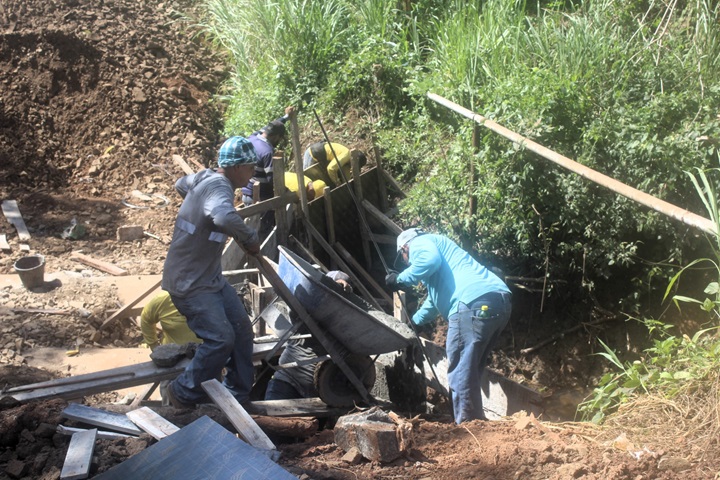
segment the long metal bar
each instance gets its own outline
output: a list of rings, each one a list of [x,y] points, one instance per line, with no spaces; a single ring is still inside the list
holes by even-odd
[[[428,93],[428,98],[508,139],[522,147],[535,153],[581,176],[658,212],[713,235],[718,233],[715,223],[708,219],[636,189],[559,154],[537,143],[490,120],[436,94]]]

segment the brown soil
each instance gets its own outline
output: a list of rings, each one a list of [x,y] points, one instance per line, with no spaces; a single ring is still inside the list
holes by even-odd
[[[191,13],[191,0],[152,2],[145,0],[1,0],[0,5],[0,179],[0,198],[16,200],[32,238],[28,243],[32,251],[47,256],[46,272],[65,272],[66,279],[31,292],[13,284],[0,284],[0,376],[3,388],[35,382],[65,374],[31,369],[24,358],[40,347],[87,348],[138,346],[141,336],[130,322],[99,333],[97,327],[119,303],[114,287],[87,281],[103,274],[69,258],[77,250],[136,274],[160,274],[179,201],[173,190],[174,180],[182,174],[172,157],[179,154],[194,168],[212,163],[218,145],[221,113],[210,100],[226,76],[223,59],[210,51],[178,15]],[[719,467],[711,461],[687,463],[683,439],[635,439],[614,441],[622,431],[608,432],[586,424],[537,422],[526,417],[456,426],[446,417],[420,419],[416,426],[414,446],[406,456],[388,465],[364,461],[354,465],[340,461],[344,452],[334,445],[330,429],[305,442],[279,445],[283,455],[280,463],[301,478],[328,479],[591,478],[602,479],[710,479]],[[0,478],[58,478],[69,439],[53,433],[65,401],[56,400],[6,408],[0,412]],[[577,393],[588,386],[597,370],[587,351],[567,338],[526,359],[513,353],[549,335],[548,328],[538,328],[538,338],[521,345],[519,341],[536,319],[530,316],[512,323],[494,360],[495,366],[513,379],[543,387],[549,396],[557,386],[571,387],[576,394],[567,403],[577,405]],[[137,441],[98,441],[94,475],[128,458],[153,442],[145,436]],[[0,232],[6,234],[13,251],[0,256],[0,274],[13,274],[13,263],[23,255],[15,229],[2,218]],[[136,223],[155,236],[125,243],[116,242],[116,228]],[[75,240],[60,236],[74,221],[86,227],[86,235]],[[106,403],[118,397],[112,394],[86,398],[88,404]],[[16,309],[67,310],[64,314],[25,313]],[[171,419],[181,426],[192,420],[174,415]],[[555,392],[556,406],[563,397]]]

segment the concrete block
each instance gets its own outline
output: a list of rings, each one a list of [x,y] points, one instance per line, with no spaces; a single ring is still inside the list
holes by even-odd
[[[372,461],[391,462],[402,455],[397,430],[397,426],[387,414],[378,408],[375,407],[366,411],[343,416],[338,421],[334,429],[335,442],[339,447],[348,452],[354,447],[367,459]]]
[[[118,242],[123,242],[132,241],[143,238],[144,232],[142,226],[136,225],[123,225],[117,229],[116,233]]]

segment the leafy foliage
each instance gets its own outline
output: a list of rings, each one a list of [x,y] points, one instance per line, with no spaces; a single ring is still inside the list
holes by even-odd
[[[408,223],[419,223],[473,243],[476,249],[503,258],[505,270],[526,276],[543,274],[547,259],[551,278],[580,278],[578,290],[598,289],[611,278],[626,278],[650,286],[650,279],[671,275],[664,264],[683,261],[689,246],[696,249],[701,243],[683,226],[573,174],[485,130],[478,153],[471,150],[471,123],[425,99],[427,91],[440,94],[574,160],[659,198],[697,212],[703,210],[684,171],[697,167],[705,169],[718,159],[720,85],[720,6],[715,2],[657,2],[594,0],[571,2],[533,2],[493,0],[420,0],[411,2],[383,0],[279,0],[256,2],[249,0],[205,0],[207,30],[232,57],[236,72],[226,91],[228,133],[250,133],[288,103],[342,113],[352,108],[361,111],[376,137],[389,170],[412,187],[400,208]],[[468,199],[471,194],[479,198],[476,216],[469,214]],[[470,164],[475,165],[478,181],[473,186],[469,180]]]

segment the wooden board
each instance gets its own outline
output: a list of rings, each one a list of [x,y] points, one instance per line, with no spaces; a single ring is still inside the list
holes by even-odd
[[[70,403],[61,413],[61,417],[92,425],[102,427],[109,430],[136,435],[140,435],[142,432],[125,415],[107,411],[75,403]]]
[[[278,417],[308,416],[321,418],[326,417],[340,416],[348,412],[348,408],[338,408],[330,407],[323,402],[320,398],[301,398],[289,400],[273,400],[255,401],[251,402],[253,414]]]
[[[60,476],[60,480],[71,480],[84,479],[88,478],[97,434],[97,429],[93,429],[75,433],[72,436],[68,449]]]
[[[97,431],[97,438],[100,439],[110,439],[110,440],[122,438],[138,438],[135,436],[121,433],[111,432],[96,429]],[[70,427],[62,425],[57,425],[56,432],[62,435],[72,436],[76,433],[80,432],[84,432],[88,430],[74,427]]]
[[[269,450],[276,450],[275,446],[240,404],[227,389],[217,379],[211,379],[200,384],[204,390],[230,421],[236,429],[239,435],[252,446],[262,449]]]
[[[52,398],[61,398],[70,400],[89,395],[144,385],[176,378],[187,366],[190,360],[182,360],[173,367],[162,368],[157,366],[152,362],[144,362],[126,366],[42,382],[14,387],[0,394],[0,398],[5,397],[11,397],[22,403],[34,400],[42,400]],[[253,344],[253,360],[254,364],[260,364],[262,360],[274,347],[275,343]]]
[[[117,276],[122,276],[129,275],[127,271],[111,263],[96,259],[77,252],[72,252],[71,259],[105,272]]]
[[[157,367],[152,361],[83,375],[79,375],[65,379],[58,379],[58,385],[52,381],[15,387],[13,392],[9,392],[2,395],[11,397],[22,403],[34,400],[41,400],[53,398],[74,399],[88,395],[137,386],[158,381],[175,379],[185,368],[190,360],[183,360],[174,366],[167,368]]]
[[[180,155],[172,155],[172,159],[175,164],[186,174],[191,174],[195,173],[194,171]]]
[[[100,326],[99,331],[101,331],[109,324],[121,318],[125,318],[127,316],[127,312],[151,293],[155,291],[162,284],[162,279],[158,279],[157,281],[148,288],[133,299],[105,320]]]
[[[22,242],[29,241],[31,237],[21,215],[16,200],[4,200],[2,203],[2,211],[9,223],[15,226],[18,234],[18,239]]]
[[[266,454],[247,444],[208,417],[204,416],[170,436],[167,437],[104,473],[93,478],[100,480],[150,479],[155,480],[222,480],[226,479],[243,480],[297,480],[297,478],[272,461]]]
[[[147,407],[142,407],[129,412],[126,415],[132,422],[158,440],[166,437],[180,430],[177,426],[173,424],[163,417]]]
[[[8,244],[7,239],[5,234],[0,234],[0,250],[6,251],[10,251],[11,249],[10,245]]]

